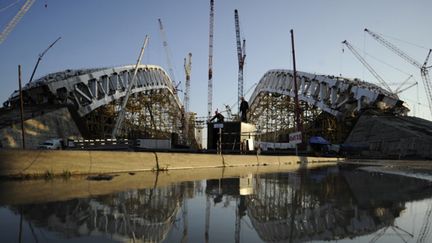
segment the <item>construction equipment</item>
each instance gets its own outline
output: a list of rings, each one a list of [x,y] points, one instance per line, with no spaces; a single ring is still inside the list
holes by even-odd
[[[191,63],[192,53],[188,53],[188,61],[185,57],[184,60],[184,68],[186,76],[185,86],[184,99],[184,119],[185,117],[184,124],[184,132],[186,140],[186,142],[188,145],[190,141],[189,137],[189,130],[190,118],[189,113],[190,109],[189,104],[190,106],[190,83],[191,67]]]
[[[54,46],[61,38],[62,37],[58,37],[47,49],[40,54],[39,55],[38,59],[34,68],[31,75],[29,82],[30,83],[32,82],[34,75],[39,64],[42,59],[42,57],[46,54],[48,50]]]
[[[367,29],[364,29],[364,31],[371,35],[373,38],[386,47],[402,58],[409,63],[416,67],[420,69],[421,76],[423,81],[423,84],[425,89],[428,102],[429,109],[432,115],[432,86],[430,78],[428,69],[432,67],[432,66],[427,66],[427,65],[432,49],[429,49],[429,51],[423,64],[420,63],[416,61],[416,60],[409,56],[397,47],[391,43],[389,42],[380,35]]]
[[[8,35],[15,27],[25,14],[31,7],[34,4],[35,0],[27,0],[20,9],[17,13],[6,26],[4,30],[0,33],[0,44],[5,40]],[[12,4],[8,6],[7,7],[8,9]],[[13,3],[14,4],[17,2]]]
[[[238,73],[238,98],[237,102],[239,113],[240,111],[240,98],[244,96],[243,87],[243,69],[245,61],[246,56],[245,47],[246,41],[247,40],[243,39],[243,44],[241,43],[240,30],[239,18],[237,9],[234,10],[235,20],[235,24],[236,40],[237,48],[238,64],[239,68]]]
[[[143,45],[140,52],[137,62],[135,66],[134,72],[132,77],[128,84],[126,93],[124,97],[123,98],[122,106],[120,108],[113,131],[112,132],[112,138],[116,138],[118,132],[123,122],[125,114],[126,105],[131,92],[132,88],[135,84],[136,76],[137,76],[138,68],[141,62],[142,56],[143,58],[144,51],[148,43],[149,38],[146,34]]]
[[[188,55],[188,59],[184,58],[184,68],[186,76],[185,86],[184,99],[184,104],[185,112],[187,113],[189,112],[190,94],[190,83],[191,67],[191,63],[192,53],[189,53]]]
[[[378,73],[369,65],[366,61],[355,49],[347,40],[344,40],[342,43],[346,45],[347,47],[353,54],[368,70],[386,90],[392,93],[394,93],[393,92],[390,87]]]
[[[213,79],[212,81],[213,72],[212,67],[213,69],[213,48],[214,18],[214,0],[210,0],[210,7],[209,28],[209,56],[208,77],[208,115],[209,119],[211,117],[212,109],[212,105],[213,85]]]
[[[174,92],[177,92],[179,87],[180,83],[176,83],[176,79],[174,74],[173,67],[171,61],[171,53],[168,44],[166,35],[161,19],[159,18],[158,20],[159,24],[160,32],[163,43],[164,48],[165,50],[168,68],[168,71],[171,77],[172,82],[174,87]]]

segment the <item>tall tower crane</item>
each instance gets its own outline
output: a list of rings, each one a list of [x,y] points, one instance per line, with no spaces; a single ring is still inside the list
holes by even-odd
[[[347,47],[353,54],[368,70],[378,81],[385,89],[392,93],[394,93],[393,92],[390,87],[378,73],[369,65],[366,61],[354,48],[347,40],[344,40],[342,43],[346,45]]]
[[[214,29],[213,31],[214,25],[214,0],[210,0],[210,7],[209,28],[209,56],[208,77],[208,117],[211,117],[212,109],[212,104],[213,86],[213,82],[212,78],[213,72],[213,35]]]
[[[184,99],[184,113],[185,121],[184,132],[186,140],[186,143],[189,144],[190,138],[189,133],[190,113],[189,115],[190,95],[190,82],[191,68],[192,62],[191,64],[192,53],[188,53],[188,61],[185,57],[184,60],[184,68],[186,76],[185,86]]]
[[[17,13],[12,19],[6,26],[4,30],[0,33],[0,44],[5,40],[8,35],[15,27],[28,10],[29,10],[35,1],[36,0],[27,0],[20,9]],[[10,6],[11,6],[10,4],[7,8]]]
[[[373,38],[386,47],[402,58],[409,63],[416,67],[420,69],[420,71],[426,93],[427,98],[430,111],[432,115],[432,86],[429,74],[429,70],[428,69],[432,67],[432,66],[427,66],[428,61],[432,51],[432,49],[429,49],[429,51],[423,64],[420,63],[411,57],[409,56],[397,47],[391,43],[389,42],[380,35],[367,29],[364,29],[364,31],[371,35]]]
[[[237,103],[239,112],[240,110],[240,98],[244,96],[243,87],[243,69],[245,61],[246,56],[245,47],[246,41],[247,40],[243,39],[243,44],[241,43],[240,32],[240,26],[239,21],[238,10],[236,9],[234,10],[235,20],[235,28],[236,36],[237,52],[239,69],[238,74],[238,99]]]
[[[185,84],[184,101],[185,112],[187,113],[189,112],[190,94],[190,82],[191,68],[192,62],[191,64],[192,53],[189,53],[188,55],[188,59],[184,58],[184,67],[186,78]]]
[[[176,83],[176,81],[175,77],[171,60],[171,53],[168,44],[166,35],[162,22],[162,21],[160,18],[158,19],[160,32],[163,43],[164,48],[165,50],[168,68],[168,71],[171,77],[173,84],[174,88],[174,92],[177,92],[180,82],[178,83]]]

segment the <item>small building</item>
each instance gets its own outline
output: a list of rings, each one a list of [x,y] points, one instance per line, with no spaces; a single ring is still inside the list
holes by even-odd
[[[222,151],[227,152],[233,152],[241,150],[241,143],[244,147],[244,150],[254,150],[254,143],[256,135],[256,128],[254,124],[247,123],[241,122],[223,122],[221,123],[208,123],[207,136],[207,149],[212,150],[217,150],[219,138],[221,141],[221,145]]]

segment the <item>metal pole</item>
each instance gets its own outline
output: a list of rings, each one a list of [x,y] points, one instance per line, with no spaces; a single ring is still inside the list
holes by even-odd
[[[22,148],[25,149],[25,135],[24,122],[23,111],[24,113],[23,100],[22,90],[21,77],[21,65],[18,65],[18,79],[19,85],[20,103],[20,112],[21,124],[22,142]]]
[[[296,69],[295,49],[294,48],[294,36],[293,29],[290,30],[291,36],[292,47],[293,67],[293,79],[294,83],[295,101],[295,113],[296,125],[297,131],[302,131],[302,124],[300,120],[300,110],[298,97],[298,93]]]

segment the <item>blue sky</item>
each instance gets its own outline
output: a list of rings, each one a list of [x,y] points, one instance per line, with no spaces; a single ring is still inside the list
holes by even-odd
[[[363,79],[372,82],[377,82],[347,49],[343,53],[341,41],[348,40],[364,56],[380,75],[389,83],[400,83],[412,73],[419,85],[401,94],[401,99],[406,100],[412,110],[410,114],[431,120],[419,71],[379,44],[362,30],[367,28],[380,33],[422,64],[428,50],[407,43],[414,43],[423,47],[432,48],[432,33],[430,27],[432,20],[432,0],[359,0],[215,0],[215,9],[213,97],[213,108],[223,109],[223,104],[235,104],[237,97],[237,60],[234,23],[234,9],[239,9],[241,32],[247,43],[247,54],[244,75],[245,92],[270,69],[292,69],[290,29],[294,29],[296,46],[297,69],[301,71]],[[183,60],[187,53],[192,52],[191,99],[191,110],[203,116],[207,113],[208,28],[209,22],[209,0],[91,0],[37,0],[0,47],[0,101],[4,102],[17,87],[17,66],[21,63],[23,70],[23,80],[28,80],[39,54],[58,37],[63,37],[45,56],[40,64],[35,77],[62,70],[95,67],[116,66],[135,63],[145,35],[151,36],[142,64],[158,64],[168,71],[157,19],[162,18],[171,52],[176,80],[184,80]],[[12,8],[0,13],[0,29],[4,26],[18,8]],[[0,9],[7,5],[16,0],[0,0]]]

